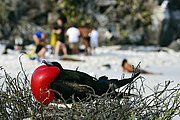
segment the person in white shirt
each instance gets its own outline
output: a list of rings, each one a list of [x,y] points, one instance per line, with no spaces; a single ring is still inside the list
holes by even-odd
[[[95,29],[97,28],[93,28],[90,34],[89,33],[90,39],[90,44],[92,49],[94,49],[98,47],[98,42],[99,34],[97,30]]]
[[[77,54],[79,53],[79,42],[80,32],[76,26],[71,26],[73,27],[68,28],[66,32],[67,37],[68,35],[68,40],[69,46],[72,51],[72,53]]]

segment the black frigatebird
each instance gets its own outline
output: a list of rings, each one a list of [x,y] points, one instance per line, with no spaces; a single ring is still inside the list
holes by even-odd
[[[31,82],[32,93],[39,102],[43,102],[44,104],[48,104],[55,98],[67,100],[72,100],[72,96],[74,96],[74,100],[81,100],[85,98],[90,94],[101,95],[105,93],[114,91],[117,88],[119,88],[127,84],[132,82],[139,74],[139,73],[134,74],[131,78],[121,79],[123,80],[113,79],[108,79],[108,77],[104,76],[101,77],[97,79],[83,72],[81,72],[77,70],[71,70],[65,69],[57,62],[48,62],[44,60],[43,61],[44,65],[37,68],[32,75]]]

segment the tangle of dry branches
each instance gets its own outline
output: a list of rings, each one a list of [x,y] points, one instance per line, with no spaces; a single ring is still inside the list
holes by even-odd
[[[156,90],[152,90],[152,94],[148,95],[144,95],[144,91],[149,88],[143,84],[144,78],[140,77],[130,84],[125,86],[121,89],[116,91],[120,93],[112,99],[113,93],[107,93],[101,96],[97,96],[92,93],[87,99],[88,100],[83,100],[79,102],[74,102],[70,108],[67,104],[65,100],[54,100],[54,104],[50,104],[49,106],[45,106],[42,104],[37,102],[34,98],[31,92],[30,84],[27,76],[23,68],[23,65],[20,58],[19,60],[22,70],[18,73],[16,77],[11,77],[1,66],[0,79],[3,83],[0,87],[0,119],[22,119],[26,118],[37,119],[68,119],[83,120],[94,119],[96,120],[113,119],[123,120],[128,119],[160,119],[165,120],[173,118],[175,116],[180,114],[180,86],[178,85],[172,88],[168,88],[171,83],[170,81],[165,82],[164,85],[159,84],[156,86]],[[65,107],[59,107],[59,103],[64,104]],[[137,84],[139,81],[140,85]],[[93,95],[93,99],[91,99]]]

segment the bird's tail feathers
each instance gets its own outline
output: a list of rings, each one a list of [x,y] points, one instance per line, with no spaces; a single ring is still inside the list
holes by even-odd
[[[131,78],[127,78],[117,81],[116,85],[118,88],[123,86],[127,84],[132,82],[135,78],[139,76],[140,73],[134,73]]]

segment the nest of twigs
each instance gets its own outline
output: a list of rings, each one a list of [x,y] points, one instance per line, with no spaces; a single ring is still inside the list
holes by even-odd
[[[4,81],[0,88],[0,119],[23,119],[27,118],[34,119],[69,119],[73,119],[77,120],[81,119],[84,120],[93,119],[97,120],[112,119],[124,120],[129,119],[133,119],[131,120],[138,119],[160,119],[165,120],[173,118],[175,116],[180,114],[180,89],[179,85],[172,88],[168,88],[171,83],[170,80],[163,85],[157,85],[156,90],[152,90],[153,94],[144,96],[144,91],[146,88],[143,83],[143,79],[144,78],[140,77],[132,83],[123,87],[124,88],[118,91],[121,93],[114,98],[111,98],[111,93],[108,93],[101,96],[97,96],[93,95],[93,100],[90,95],[87,101],[73,102],[71,107],[67,106],[66,101],[54,101],[54,104],[50,104],[49,106],[45,106],[37,102],[33,96],[31,92],[30,84],[27,76],[23,68],[21,61],[20,60],[20,64],[22,69],[16,77],[11,77],[1,66],[0,79],[2,81]],[[139,87],[137,84],[137,80],[142,83]],[[60,103],[64,105],[66,107],[59,107]],[[128,97],[126,94],[123,93],[128,93]],[[129,93],[134,93],[130,95]]]

